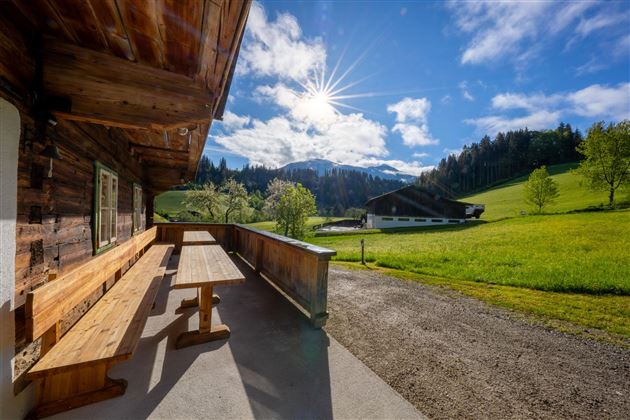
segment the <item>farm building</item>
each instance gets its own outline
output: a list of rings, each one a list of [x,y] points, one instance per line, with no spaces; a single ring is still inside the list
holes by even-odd
[[[480,216],[484,209],[483,205],[476,205],[449,199],[414,185],[410,185],[394,191],[372,198],[366,203],[367,213],[366,228],[388,228],[421,226],[464,223],[467,218]]]

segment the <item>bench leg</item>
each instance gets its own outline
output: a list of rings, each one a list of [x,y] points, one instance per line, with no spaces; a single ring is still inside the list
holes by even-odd
[[[229,328],[224,324],[213,326],[211,325],[212,313],[212,308],[214,297],[211,286],[202,287],[199,293],[199,330],[185,332],[179,335],[175,345],[177,349],[216,340],[229,338],[230,334]]]
[[[95,366],[83,367],[72,371],[54,374],[41,378],[35,378],[36,394],[36,404],[34,409],[29,413],[28,418],[41,418],[104,400],[124,395],[127,385],[127,381],[123,379],[112,379],[107,376],[108,364],[100,364]]]

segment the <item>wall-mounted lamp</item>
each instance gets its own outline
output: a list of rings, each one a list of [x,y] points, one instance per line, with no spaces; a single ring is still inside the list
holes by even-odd
[[[49,157],[49,165],[48,178],[52,178],[53,172],[53,159],[61,160],[62,158],[58,148],[54,143],[55,142],[51,142],[46,145],[44,149],[40,154],[42,156]]]

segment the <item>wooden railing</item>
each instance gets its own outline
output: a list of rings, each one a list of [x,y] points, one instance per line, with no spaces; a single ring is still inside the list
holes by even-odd
[[[318,328],[324,326],[328,316],[327,307],[327,284],[329,259],[337,253],[332,250],[319,247],[283,236],[242,225],[190,223],[157,223],[158,230],[157,241],[175,242],[177,250],[181,245],[184,230],[206,230],[227,250],[235,252],[303,312],[307,315],[314,326]]]

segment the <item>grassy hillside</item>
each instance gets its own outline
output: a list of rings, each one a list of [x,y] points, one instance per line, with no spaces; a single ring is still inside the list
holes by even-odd
[[[570,171],[577,167],[577,163],[550,166],[548,169],[553,178],[558,182],[560,195],[556,200],[556,203],[549,206],[546,213],[558,213],[582,209],[608,203],[607,192],[596,192],[589,189],[583,184],[583,178]],[[519,216],[521,210],[530,211],[530,207],[524,202],[524,186],[527,176],[523,176],[478,194],[459,198],[463,201],[485,204],[486,210],[481,218],[487,220],[495,220],[501,218]]]
[[[185,197],[185,191],[167,191],[155,197],[155,210],[161,212],[165,212],[172,216],[176,215],[180,211],[184,209],[184,207],[182,203]]]

